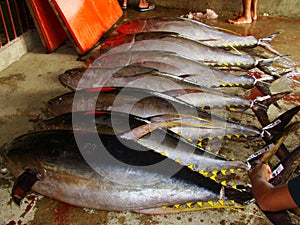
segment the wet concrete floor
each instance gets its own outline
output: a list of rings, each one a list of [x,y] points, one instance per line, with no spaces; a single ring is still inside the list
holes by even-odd
[[[10,191],[15,179],[3,170],[0,176],[0,219],[0,224],[39,225],[70,225],[123,224],[191,224],[219,224],[223,225],[236,224],[242,225],[246,224],[261,225],[266,225],[270,224],[262,212],[253,204],[248,205],[244,210],[216,209],[168,215],[145,215],[128,212],[110,212],[74,207],[48,198],[32,192],[22,203],[20,207],[11,202]],[[83,65],[69,42],[52,53],[47,55],[42,46],[37,47],[8,68],[0,73],[0,126],[1,130],[0,141],[1,145],[16,137],[25,133],[32,129],[34,122],[46,117],[43,113],[45,107],[44,103],[51,98],[68,91],[58,81],[57,76],[66,70]],[[246,35],[253,35],[261,39],[269,34],[280,31],[280,35],[272,41],[272,46],[282,54],[290,54],[289,59],[282,60],[276,65],[280,70],[286,67],[293,67],[294,71],[293,75],[275,82],[271,86],[272,91],[292,90],[294,92],[289,97],[279,102],[281,109],[272,106],[269,111],[271,120],[291,107],[299,104],[300,98],[299,94],[300,30],[300,20],[293,19],[260,17],[256,23],[245,25],[229,25],[226,20],[233,17],[233,13],[223,13],[216,19],[212,20],[204,19],[203,21],[212,25],[225,28]],[[178,16],[186,13],[188,11],[158,8],[153,11],[140,13],[130,9],[124,12],[124,21],[136,18],[145,18],[151,16],[162,16],[169,15]],[[234,144],[231,154],[244,159],[260,147],[262,143],[250,143],[245,142]],[[291,151],[299,142],[300,131],[295,131],[288,139],[285,144]],[[238,116],[253,124],[259,126],[254,116],[249,111]],[[245,171],[236,179],[240,182],[248,182]],[[291,214],[293,221],[300,225],[300,218]],[[97,48],[84,58],[92,58]],[[5,163],[1,162],[1,169],[5,169]],[[294,120],[300,119],[298,114]],[[249,95],[248,91],[245,95]]]

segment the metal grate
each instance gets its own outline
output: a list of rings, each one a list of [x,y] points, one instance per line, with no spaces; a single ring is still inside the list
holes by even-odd
[[[0,48],[17,38],[27,31],[33,28],[34,27],[32,19],[30,16],[28,9],[26,5],[25,0],[0,0]]]

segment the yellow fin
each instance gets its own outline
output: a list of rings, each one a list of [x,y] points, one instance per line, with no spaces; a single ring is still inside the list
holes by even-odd
[[[159,153],[163,156],[166,156],[166,153],[164,152]]]
[[[215,177],[219,171],[215,171],[217,170],[213,171],[212,172],[212,173]]]
[[[190,168],[192,170],[194,170],[194,166],[195,165],[191,164],[187,167]]]
[[[203,202],[197,202],[197,204],[199,207],[203,207]]]
[[[227,186],[227,182],[225,180],[220,183],[222,184],[220,185]]]
[[[180,206],[180,204],[176,204],[175,203],[174,208],[178,209]]]
[[[209,173],[203,170],[202,170],[198,172],[201,173],[199,174],[206,176],[209,174]]]
[[[214,180],[215,182],[216,180],[216,176],[211,176],[210,179]]]
[[[223,169],[225,170],[221,170],[221,172],[224,176],[225,174],[226,176],[227,170]]]
[[[214,206],[214,202],[213,201],[209,201],[207,202],[212,208]]]
[[[193,203],[191,202],[187,203],[186,204],[189,209],[190,207],[191,209],[191,207]]]

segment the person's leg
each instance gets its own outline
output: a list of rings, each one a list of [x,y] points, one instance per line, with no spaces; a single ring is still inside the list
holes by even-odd
[[[247,23],[251,23],[252,21],[251,9],[252,7],[252,0],[243,0],[243,12],[242,16],[241,16],[237,18],[232,20],[228,20],[228,22],[234,24]]]
[[[127,8],[127,0],[123,0],[123,3],[122,8],[125,9]]]
[[[252,13],[252,19],[253,21],[257,20],[257,8],[258,0],[252,0],[252,5],[251,9]]]
[[[155,4],[151,3],[150,3],[146,0],[140,0],[138,6],[138,7],[140,11],[145,11],[143,10],[147,11],[155,8]]]

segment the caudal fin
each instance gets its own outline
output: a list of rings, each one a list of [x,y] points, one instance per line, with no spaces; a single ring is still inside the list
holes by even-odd
[[[263,128],[263,137],[264,137],[270,140],[277,136],[279,136],[283,133],[282,132],[289,123],[294,116],[300,111],[300,105],[289,110],[282,114],[274,120],[269,124]]]
[[[281,77],[281,75],[270,65],[274,62],[284,57],[289,56],[287,55],[278,55],[270,58],[266,58],[257,60],[256,67],[263,71],[265,73],[273,76],[277,78]]]
[[[276,166],[274,171],[278,171],[275,174],[274,179],[273,177],[270,181],[273,185],[278,186],[276,185],[281,185],[287,182],[299,164],[300,154],[300,145],[294,149],[285,159],[281,160],[279,164]]]
[[[258,40],[258,45],[261,46],[270,45],[270,42],[276,37],[280,34],[280,32],[276,32],[276,33],[271,34],[265,37]]]
[[[291,93],[289,92],[281,92],[283,93],[278,93],[273,95],[269,95],[262,97],[257,97],[254,101],[254,106],[252,107],[253,111],[257,110],[257,106],[256,108],[255,105],[263,108],[268,109],[269,106],[276,103],[276,102],[284,97],[289,94]]]

